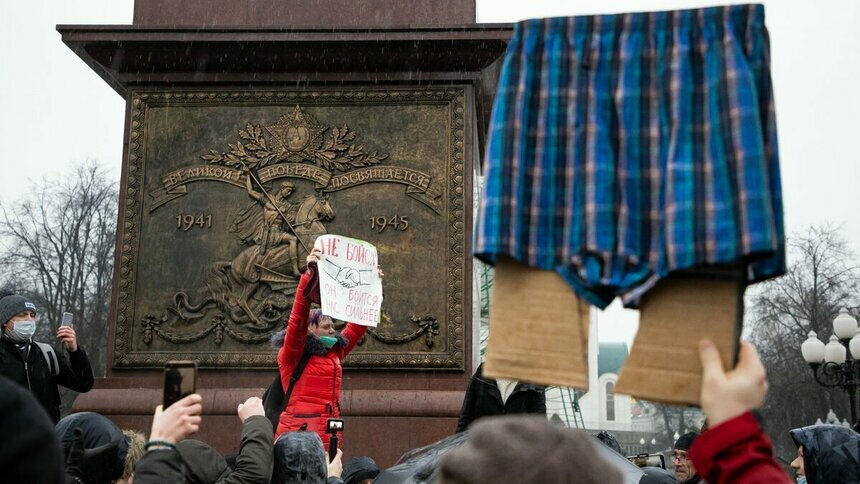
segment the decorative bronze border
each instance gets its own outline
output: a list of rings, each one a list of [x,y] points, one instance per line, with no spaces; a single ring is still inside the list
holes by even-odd
[[[274,351],[256,352],[230,352],[130,351],[130,333],[136,276],[135,263],[137,258],[143,193],[141,179],[144,174],[145,120],[148,107],[171,105],[235,105],[267,103],[282,103],[287,108],[299,103],[310,105],[345,103],[444,104],[449,106],[449,157],[447,171],[448,229],[449,234],[447,288],[447,338],[445,351],[434,353],[406,352],[402,353],[355,353],[344,362],[345,367],[369,369],[465,369],[464,337],[465,225],[464,183],[466,87],[437,87],[405,88],[374,90],[363,88],[350,89],[317,89],[298,91],[131,91],[129,144],[126,168],[124,211],[122,217],[122,243],[118,277],[113,368],[160,368],[168,359],[195,360],[202,367],[248,369],[275,367]]]

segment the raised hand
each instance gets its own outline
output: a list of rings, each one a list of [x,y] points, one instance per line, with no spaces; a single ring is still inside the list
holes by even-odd
[[[244,422],[248,418],[256,415],[265,416],[265,413],[262,399],[255,397],[250,397],[245,402],[238,404],[237,413],[241,421]]]
[[[703,371],[701,398],[702,408],[710,427],[714,427],[746,412],[760,407],[764,402],[768,388],[765,369],[753,345],[746,342],[741,343],[738,361],[735,369],[725,373],[717,347],[709,340],[703,340],[698,347]]]
[[[73,327],[69,326],[59,326],[57,333],[57,337],[63,345],[67,348],[69,352],[73,352],[77,351],[78,347],[76,337],[76,333]]]
[[[328,463],[327,477],[341,477],[343,470],[342,458],[343,452],[342,450],[338,448],[336,455],[332,461]]]
[[[181,399],[164,410],[161,404],[156,408],[150,435],[150,441],[163,441],[174,444],[192,435],[197,432],[202,421],[202,397],[195,393]]]
[[[308,266],[309,265],[313,263],[315,264],[319,262],[321,253],[322,253],[320,249],[316,248],[313,248],[306,258],[306,262]]]

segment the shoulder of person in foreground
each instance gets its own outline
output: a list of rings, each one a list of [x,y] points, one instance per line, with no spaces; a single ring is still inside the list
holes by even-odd
[[[54,427],[46,412],[32,394],[5,377],[0,376],[0,427],[4,436],[3,442],[15,444],[0,446],[0,467],[4,481],[17,482],[61,483],[65,481],[63,469],[63,458],[59,443],[54,433]]]
[[[783,471],[774,458],[772,444],[751,412],[763,404],[768,388],[765,370],[754,347],[750,343],[742,342],[737,365],[733,370],[725,373],[717,347],[710,341],[706,340],[700,343],[699,351],[703,370],[701,397],[702,408],[709,426],[696,440],[691,447],[689,454],[700,476],[709,484],[736,483],[789,483],[793,482]]]

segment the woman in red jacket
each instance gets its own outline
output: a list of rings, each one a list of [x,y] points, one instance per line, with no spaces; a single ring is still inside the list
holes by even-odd
[[[275,435],[276,440],[284,432],[303,430],[317,432],[327,449],[330,435],[325,433],[328,418],[340,418],[339,400],[342,378],[341,362],[352,350],[365,333],[368,327],[351,323],[339,334],[335,331],[332,319],[322,314],[319,309],[310,310],[311,299],[319,300],[319,289],[317,267],[320,253],[319,249],[313,249],[307,260],[308,270],[301,276],[288,322],[283,342],[278,353],[278,364],[281,381],[284,389],[289,387],[290,379],[303,354],[307,351],[311,355],[301,375],[294,385],[290,400],[280,416]]]

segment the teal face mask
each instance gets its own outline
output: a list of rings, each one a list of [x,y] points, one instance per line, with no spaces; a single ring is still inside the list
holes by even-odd
[[[799,476],[801,477],[798,477],[796,482],[799,484],[807,484],[807,479],[803,476]]]
[[[338,341],[336,337],[326,336],[320,336],[319,338],[323,344],[326,348],[332,348],[337,342]]]

